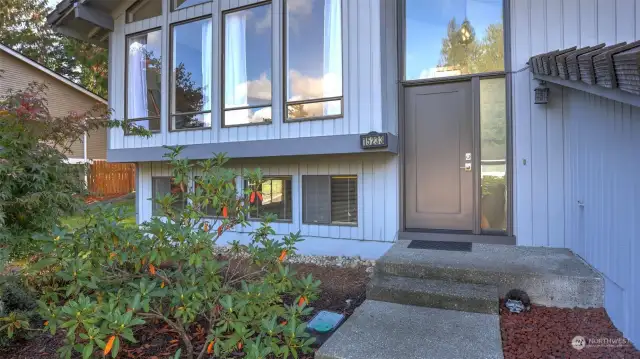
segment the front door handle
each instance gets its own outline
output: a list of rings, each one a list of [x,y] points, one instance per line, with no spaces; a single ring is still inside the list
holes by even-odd
[[[464,163],[466,164],[462,167],[460,167],[460,169],[464,169],[467,172],[471,172],[472,168],[472,164],[470,163]]]

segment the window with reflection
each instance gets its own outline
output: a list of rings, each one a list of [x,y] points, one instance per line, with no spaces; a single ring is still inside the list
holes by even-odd
[[[272,35],[271,4],[265,4],[225,13],[223,26],[224,32],[224,95],[223,126],[235,126],[266,123],[270,123],[272,119],[271,103],[272,99]]]
[[[249,215],[251,219],[259,219],[263,217],[267,214],[274,214],[279,221],[292,221],[292,177],[265,177],[261,184],[252,184],[245,180],[245,188],[255,189],[261,193],[262,197],[255,197],[255,202],[251,207]]]
[[[405,80],[412,80],[454,76],[499,71],[504,71],[503,4],[503,0],[436,0],[432,1],[416,0],[406,0],[405,24],[406,28],[405,47]]]
[[[483,231],[506,231],[507,225],[507,132],[506,87],[504,78],[480,79],[480,119],[481,139],[480,143],[481,149],[481,227]]]
[[[160,29],[127,37],[127,71],[126,86],[127,90],[126,99],[126,118],[133,121],[135,125],[155,132],[160,131],[161,99],[161,70],[162,66],[161,53],[162,34]]]
[[[171,130],[203,129],[211,126],[212,74],[213,67],[212,62],[213,57],[212,42],[212,22],[211,17],[180,24],[172,26],[172,62],[171,85]]]
[[[175,10],[179,10],[185,8],[203,3],[211,2],[211,0],[172,0],[172,8],[175,12]]]
[[[144,20],[162,15],[162,2],[157,0],[138,0],[131,6],[127,9],[126,14],[126,21],[127,23]]]
[[[343,112],[342,73],[342,0],[287,0],[286,5],[286,46],[285,50],[286,92],[286,121],[292,121],[341,117]]]

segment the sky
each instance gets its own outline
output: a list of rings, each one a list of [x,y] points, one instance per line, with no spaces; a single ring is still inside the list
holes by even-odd
[[[475,29],[476,38],[482,39],[489,24],[502,23],[502,0],[441,0],[437,1],[425,0],[407,0],[407,34],[406,75],[407,79],[419,79],[421,73],[427,72],[438,65],[443,38],[446,37],[448,23],[454,17],[459,25],[466,17]]]

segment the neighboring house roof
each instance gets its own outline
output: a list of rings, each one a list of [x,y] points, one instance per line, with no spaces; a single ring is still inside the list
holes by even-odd
[[[43,72],[52,77],[81,92],[106,105],[108,104],[107,100],[80,85],[79,85],[58,73],[25,56],[16,51],[15,51],[8,47],[0,44],[0,50],[25,63]]]

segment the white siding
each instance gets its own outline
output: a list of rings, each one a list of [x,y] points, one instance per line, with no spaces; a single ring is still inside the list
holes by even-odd
[[[398,212],[398,156],[379,156],[342,157],[332,157],[314,160],[284,161],[273,162],[237,163],[232,166],[239,173],[244,168],[260,168],[265,175],[292,176],[293,219],[291,223],[274,223],[272,226],[278,235],[285,235],[300,230],[303,237],[309,237],[390,242],[395,240],[399,226]],[[302,209],[301,183],[303,175],[358,175],[358,226],[311,225],[302,224]],[[140,223],[151,218],[152,176],[171,176],[170,166],[165,162],[138,163],[139,181],[137,210]],[[237,228],[238,232],[249,233],[251,228]],[[242,181],[238,180],[238,188],[242,187]]]
[[[212,143],[368,133],[372,131],[382,131],[397,132],[396,46],[395,15],[395,0],[343,0],[343,79],[344,117],[337,119],[283,123],[283,49],[282,26],[284,13],[282,0],[272,0],[273,47],[272,52],[273,68],[272,73],[273,123],[269,125],[220,128],[221,72],[221,19],[223,11],[259,2],[255,0],[217,0],[171,13],[167,8],[167,1],[163,1],[163,16],[125,25],[123,8],[115,16],[115,30],[112,35],[111,60],[112,66],[111,89],[125,89],[125,35],[159,27],[163,28],[163,57],[164,61],[162,107],[162,133],[153,135],[149,140],[136,137],[124,137],[120,129],[110,130],[110,149],[152,147],[166,145]],[[214,52],[212,129],[172,132],[167,132],[169,61],[170,53],[168,36],[171,23],[212,14],[214,30],[213,48]],[[111,100],[115,118],[124,118],[124,91],[112,91]]]
[[[551,85],[550,103],[546,105],[533,105],[533,90],[538,84],[526,70],[514,75],[513,87],[515,231],[519,245],[569,247],[602,273],[606,281],[605,306],[615,325],[637,345],[640,341],[640,312],[634,304],[640,299],[639,269],[634,260],[640,256],[640,187],[637,179],[640,175],[640,161],[636,158],[640,151],[640,109],[577,91]],[[523,68],[531,55],[567,47],[592,45],[600,42],[613,43],[640,39],[640,8],[635,0],[511,0],[511,41],[513,70]]]

